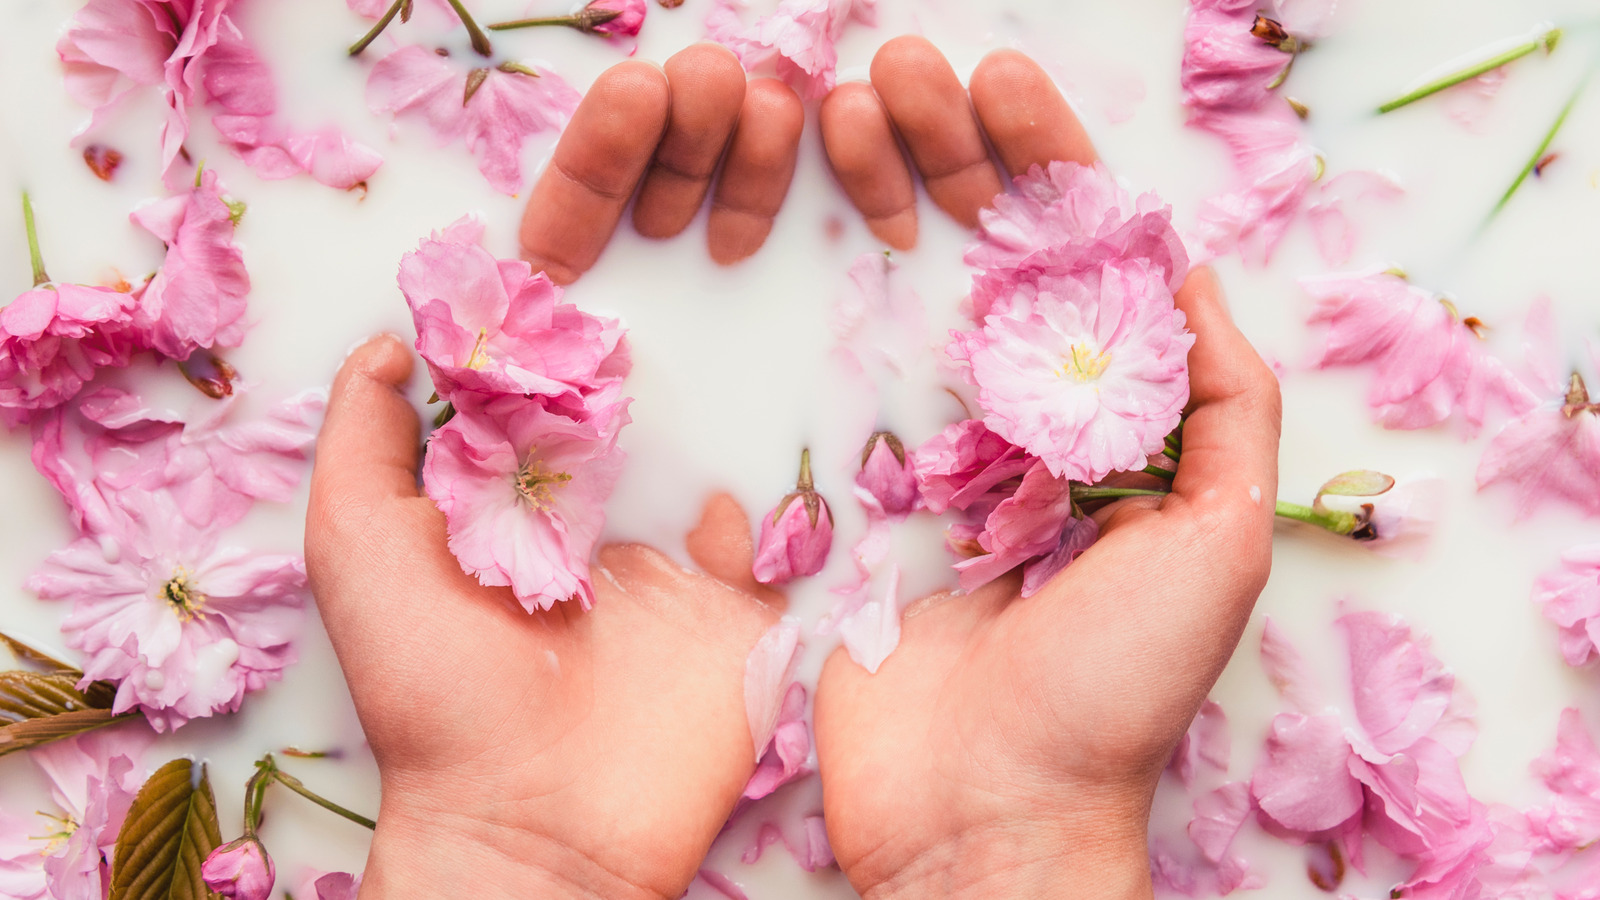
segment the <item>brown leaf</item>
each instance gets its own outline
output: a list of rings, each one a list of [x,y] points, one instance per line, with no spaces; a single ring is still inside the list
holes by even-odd
[[[43,670],[59,672],[77,672],[81,677],[81,672],[73,666],[63,661],[59,660],[8,635],[0,632],[0,640],[19,661]]]
[[[213,793],[203,765],[197,782],[194,778],[194,763],[181,757],[168,763],[155,772],[141,788],[118,835],[113,864],[110,900],[206,900],[217,897],[206,888],[201,876],[201,866],[212,851],[222,843]]]
[[[114,715],[111,710],[115,696],[115,687],[107,682],[93,682],[86,691],[79,691],[76,686],[83,676],[80,671],[43,673],[20,671],[0,672],[0,756],[80,734],[126,718],[137,718],[137,713]]]

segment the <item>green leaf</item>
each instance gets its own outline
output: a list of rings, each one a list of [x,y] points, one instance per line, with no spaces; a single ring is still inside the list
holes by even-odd
[[[114,855],[110,900],[204,900],[216,897],[203,882],[200,869],[208,855],[222,843],[213,793],[203,765],[196,782],[192,760],[181,758],[165,764],[148,779],[136,797],[119,834]]]
[[[107,682],[93,682],[86,691],[79,691],[76,686],[83,676],[81,672],[70,670],[45,673],[22,671],[0,672],[0,756],[80,734],[126,718],[137,717],[137,713],[114,715],[111,710],[115,696],[115,687]]]

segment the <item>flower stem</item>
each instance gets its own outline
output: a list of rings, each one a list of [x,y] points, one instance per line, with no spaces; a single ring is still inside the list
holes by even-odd
[[[352,56],[358,55],[382,33],[406,4],[408,0],[395,0],[369,32],[349,48],[348,54]]]
[[[38,240],[34,215],[30,197],[27,193],[23,191],[22,198],[22,205],[25,228],[32,268],[33,286],[37,287],[49,283],[50,279],[44,266]]]
[[[1153,465],[1147,465],[1142,471],[1146,474],[1152,475],[1170,481],[1175,477],[1175,472],[1172,470]]]
[[[1179,461],[1180,455],[1180,451],[1169,445],[1163,448],[1162,454],[1175,462]]]
[[[257,762],[257,771],[250,777],[245,786],[244,825],[244,837],[255,837],[261,821],[265,791],[272,781],[277,768],[269,753],[263,760]]]
[[[1589,70],[1580,81],[1526,164],[1496,204],[1489,216],[1490,221],[1501,212],[1515,193],[1539,164],[1585,90],[1594,71],[1594,65]]]
[[[369,829],[375,829],[376,822],[316,794],[305,787],[297,778],[279,770],[274,765],[272,771],[274,780],[317,805],[346,819]]]
[[[1074,486],[1070,489],[1073,502],[1083,502],[1107,499],[1118,499],[1130,497],[1149,496],[1161,497],[1170,494],[1171,490],[1158,490],[1127,488],[1116,488],[1089,486]]]
[[[802,453],[797,486],[803,493],[814,489],[814,484],[811,472],[809,449],[802,449]]]
[[[1500,67],[1543,48],[1548,52],[1553,51],[1561,36],[1561,29],[1554,28],[1531,40],[1488,59],[1479,62],[1430,82],[1400,97],[1378,106],[1379,114],[1388,113]]]
[[[587,7],[582,11],[574,15],[562,16],[530,18],[497,23],[486,26],[490,30],[499,31],[542,26],[565,26],[592,33],[595,28],[621,16],[623,11],[619,9],[596,9]]]
[[[1339,535],[1349,535],[1358,522],[1354,514],[1331,511],[1319,511],[1311,507],[1279,500],[1276,505],[1275,516],[1309,524]]]
[[[471,46],[480,56],[489,57],[492,53],[492,48],[489,40],[482,30],[465,8],[460,0],[448,0],[449,4],[465,26],[471,39]]]

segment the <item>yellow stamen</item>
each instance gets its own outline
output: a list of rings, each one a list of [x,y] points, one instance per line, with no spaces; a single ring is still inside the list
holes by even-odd
[[[34,840],[41,840],[46,842],[46,846],[40,852],[41,856],[50,856],[60,849],[78,828],[80,824],[70,815],[56,816],[41,811],[37,813],[53,825],[57,830],[41,835],[29,836]]]
[[[555,488],[572,480],[571,474],[564,472],[552,472],[541,462],[530,458],[519,470],[515,478],[516,487],[519,493],[535,510],[543,512],[551,510]]]
[[[158,596],[171,605],[181,621],[186,622],[202,614],[202,610],[207,598],[190,580],[191,574],[184,567],[178,567],[171,578],[160,587]]]
[[[1063,378],[1070,377],[1083,384],[1096,379],[1109,367],[1111,359],[1110,351],[1096,351],[1084,342],[1071,346],[1069,356],[1062,357],[1062,364],[1053,371],[1057,376]]]
[[[466,368],[478,370],[484,367],[490,360],[487,348],[487,328],[483,327],[480,331],[472,351],[465,364]]]

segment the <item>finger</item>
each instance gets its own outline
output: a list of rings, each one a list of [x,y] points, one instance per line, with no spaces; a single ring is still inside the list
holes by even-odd
[[[659,67],[640,61],[626,61],[603,72],[584,97],[555,150],[552,160],[533,188],[521,225],[523,256],[559,284],[571,283],[592,266],[607,244],[666,127],[670,98],[667,78]]]
[[[976,227],[978,211],[1004,189],[969,104],[967,94],[945,57],[925,38],[904,35],[887,42],[878,52],[871,63],[871,82],[903,140],[932,200],[964,226]]]
[[[745,95],[746,75],[736,56],[726,48],[712,43],[699,43],[675,54],[665,65],[671,93],[670,115],[665,133],[635,203],[632,220],[637,231],[648,238],[666,238],[678,234],[690,224],[705,199],[714,172],[734,130]]]
[[[754,546],[750,521],[739,503],[727,493],[717,493],[708,500],[703,510],[701,520],[686,538],[686,547],[692,560],[709,575],[761,600],[765,604],[781,610],[787,607],[786,597],[781,593],[757,581],[753,576]]]
[[[970,81],[970,91],[974,110],[998,156],[1012,177],[1026,173],[1033,165],[1045,166],[1052,161],[1061,160],[1090,165],[1098,159],[1089,136],[1047,73],[1034,61],[1022,53],[1009,49],[992,52],[979,63]]]
[[[380,334],[358,347],[345,362],[332,384],[325,420],[319,436],[311,484],[311,506],[314,511],[333,503],[353,501],[374,504],[388,499],[418,496],[417,475],[420,424],[416,411],[400,391],[413,369],[412,355],[397,336]]]
[[[786,195],[794,173],[804,118],[803,105],[793,90],[776,79],[758,79],[748,83],[740,115],[714,196],[708,227],[708,246],[713,260],[725,266],[749,257],[761,247],[771,230],[772,223]]]
[[[886,111],[869,83],[842,84],[829,93],[819,110],[819,123],[827,158],[844,191],[863,216],[872,233],[895,249],[910,250],[917,240],[915,192],[910,169],[897,142]]]

